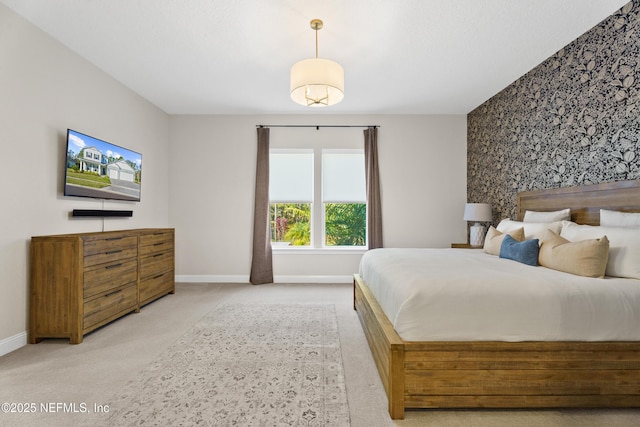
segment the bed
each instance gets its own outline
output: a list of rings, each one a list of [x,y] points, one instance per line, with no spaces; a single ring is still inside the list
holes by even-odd
[[[470,339],[464,336],[439,338],[436,331],[431,339],[418,341],[402,339],[360,274],[354,274],[354,304],[388,398],[388,407],[391,418],[402,419],[407,408],[547,408],[570,407],[640,407],[640,341],[633,330],[620,331],[614,330],[610,340],[563,340],[562,336],[541,340],[527,339],[526,335],[507,339]],[[518,193],[518,219],[523,217],[526,210],[549,211],[571,208],[571,220],[579,224],[598,225],[600,208],[628,212],[640,212],[640,180]],[[441,251],[456,251],[473,257],[471,249],[445,249]]]

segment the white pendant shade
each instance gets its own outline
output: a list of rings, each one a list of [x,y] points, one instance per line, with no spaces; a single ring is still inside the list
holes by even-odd
[[[330,60],[318,58],[313,58],[300,61],[292,66],[290,76],[290,85],[291,97],[296,103],[307,106],[314,107],[334,105],[340,102],[344,96],[344,69],[337,63]]]
[[[316,53],[315,58],[303,60],[298,62],[291,67],[290,76],[290,92],[292,100],[301,105],[312,107],[330,106],[338,103],[344,98],[344,69],[337,63],[330,60],[318,58],[318,30],[322,29],[324,23],[319,19],[313,19],[310,23],[312,29],[315,30],[316,40]]]

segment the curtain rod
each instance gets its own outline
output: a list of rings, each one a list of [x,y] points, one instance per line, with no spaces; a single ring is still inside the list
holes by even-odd
[[[320,127],[342,128],[353,128],[357,127],[362,128],[377,128],[381,126],[377,125],[257,125],[255,126],[260,128],[271,127],[283,127],[300,128],[315,127],[317,131]]]

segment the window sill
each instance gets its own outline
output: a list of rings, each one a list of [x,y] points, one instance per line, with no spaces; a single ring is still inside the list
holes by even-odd
[[[273,254],[282,255],[333,255],[338,254],[361,255],[365,253],[368,249],[361,247],[335,247],[317,248],[295,247],[290,246],[284,247],[279,247],[275,246],[271,248]]]

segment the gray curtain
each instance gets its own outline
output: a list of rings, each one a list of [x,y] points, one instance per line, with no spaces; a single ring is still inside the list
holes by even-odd
[[[383,248],[382,225],[382,216],[378,164],[377,133],[377,127],[370,127],[364,131],[365,172],[366,176],[367,217],[368,241],[368,249]]]
[[[269,219],[269,129],[260,127],[257,130],[257,158],[254,215],[253,240],[252,260],[250,278],[250,282],[255,285],[273,282],[272,250],[271,243]]]

